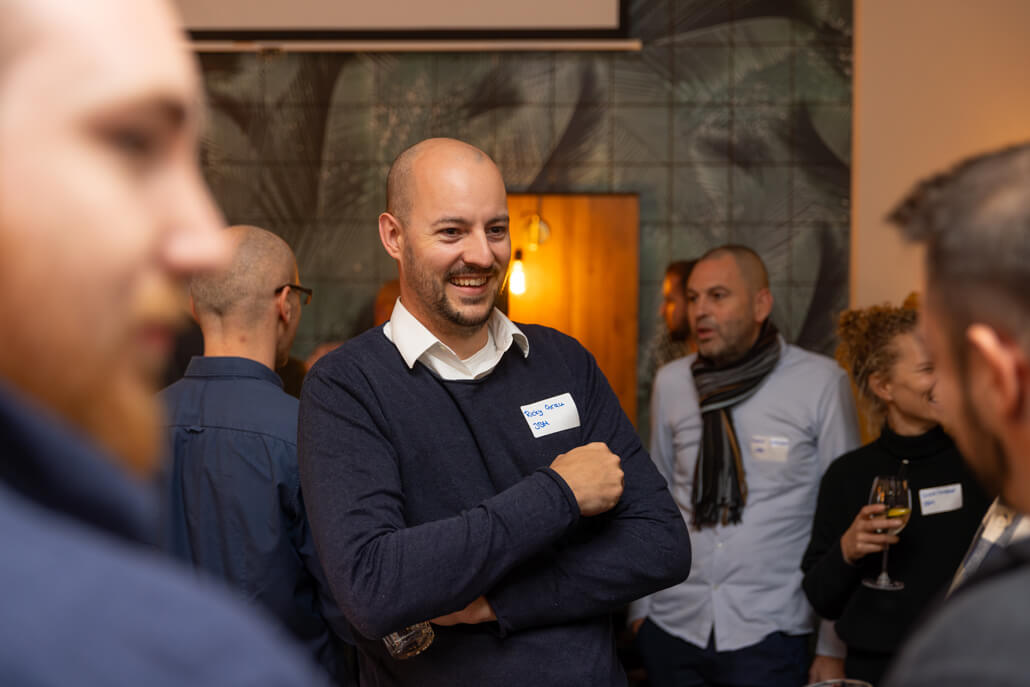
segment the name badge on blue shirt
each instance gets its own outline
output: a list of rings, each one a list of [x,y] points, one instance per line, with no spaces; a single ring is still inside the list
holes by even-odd
[[[535,438],[541,437],[580,426],[580,419],[576,405],[570,393],[566,393],[519,407]]]

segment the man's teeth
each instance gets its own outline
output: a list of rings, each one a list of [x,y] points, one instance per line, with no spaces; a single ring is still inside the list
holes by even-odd
[[[480,277],[478,278],[452,278],[452,283],[458,286],[465,287],[477,287],[487,284],[488,279],[484,277]]]

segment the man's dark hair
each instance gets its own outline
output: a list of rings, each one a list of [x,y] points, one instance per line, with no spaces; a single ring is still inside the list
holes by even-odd
[[[966,331],[975,321],[987,324],[1016,339],[1030,333],[1030,142],[963,160],[949,171],[920,182],[890,214],[888,220],[898,226],[907,239],[926,244],[927,298],[946,305],[945,319],[954,351],[961,350]]]
[[[678,260],[668,264],[665,271],[665,277],[671,277],[677,280],[681,291],[685,293],[688,279],[691,272],[696,264],[697,260]]]

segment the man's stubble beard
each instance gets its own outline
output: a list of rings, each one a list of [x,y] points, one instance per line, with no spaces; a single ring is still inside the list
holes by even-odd
[[[409,247],[405,245],[404,249],[405,261],[410,267],[407,273],[410,277],[410,283],[414,292],[422,297],[434,313],[445,323],[455,330],[464,331],[474,331],[479,329],[490,319],[499,288],[496,277],[497,273],[496,267],[490,270],[494,285],[492,294],[487,300],[490,306],[480,315],[469,317],[453,307],[447,297],[445,283],[440,282],[421,268]],[[467,270],[468,271],[449,272],[448,277],[458,274],[471,274],[482,275],[483,271]]]
[[[744,325],[737,322],[731,322],[727,328],[736,327],[738,336],[731,342],[728,337],[723,336],[723,328],[712,326],[713,330],[719,334],[718,338],[724,344],[721,350],[713,352],[710,356],[701,350],[702,345],[698,344],[699,355],[707,360],[713,365],[718,368],[730,366],[738,362],[744,358],[750,349],[750,345],[746,341],[746,337],[738,333],[745,329]]]
[[[16,371],[8,367],[0,373],[20,391],[90,438],[120,466],[139,478],[149,478],[158,466],[160,455],[160,434],[164,419],[160,404],[156,397],[157,387],[128,369],[94,364],[85,375],[80,371],[65,371],[43,362],[34,362],[30,356],[22,356],[22,365]]]
[[[966,433],[971,446],[962,448],[965,461],[989,496],[993,497],[1001,494],[1009,478],[1008,458],[1000,439],[985,428],[970,399],[968,381],[964,381],[962,392],[962,410]],[[971,460],[968,456],[976,456],[976,460]]]

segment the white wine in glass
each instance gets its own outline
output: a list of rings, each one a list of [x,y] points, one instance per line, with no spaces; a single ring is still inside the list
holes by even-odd
[[[885,505],[885,510],[879,517],[885,517],[898,522],[896,526],[886,531],[890,534],[895,535],[902,531],[907,524],[911,516],[911,495],[906,479],[896,476],[877,476],[873,482],[869,499],[869,504],[881,504]],[[887,572],[888,551],[889,547],[885,547],[882,555],[881,573],[875,578],[867,578],[862,581],[863,585],[875,589],[889,591],[896,591],[904,588],[904,583],[891,579]]]

